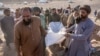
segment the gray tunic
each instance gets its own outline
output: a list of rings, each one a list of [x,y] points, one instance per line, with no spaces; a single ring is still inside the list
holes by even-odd
[[[14,27],[14,18],[11,16],[4,16],[1,20],[0,24],[1,22],[1,29],[4,35],[4,39],[5,38],[7,44],[12,43],[13,43],[13,40],[14,36],[13,35],[14,31],[13,33]]]
[[[75,33],[71,35],[72,40],[71,43],[68,53],[68,56],[89,56],[90,42],[90,38],[92,34],[94,28],[94,24],[90,19],[86,19],[85,21],[78,23],[80,24],[75,24],[73,28],[72,26],[72,28],[74,32]]]

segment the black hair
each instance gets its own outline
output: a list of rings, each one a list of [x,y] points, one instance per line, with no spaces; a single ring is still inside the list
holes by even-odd
[[[25,7],[21,9],[23,10],[21,11],[25,11],[29,10],[31,13],[32,11],[30,7]]]
[[[32,12],[40,12],[41,14],[41,9],[38,7],[33,7],[32,10]]]
[[[85,10],[89,15],[91,12],[91,7],[89,5],[85,5],[81,7],[80,6],[80,10]]]
[[[8,11],[10,11],[10,9],[9,8],[5,8],[4,11],[4,13]]]

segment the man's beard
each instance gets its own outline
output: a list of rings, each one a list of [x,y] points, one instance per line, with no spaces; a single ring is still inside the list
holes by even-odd
[[[75,24],[76,22],[77,24],[81,22],[82,19],[79,17],[78,16],[75,20]]]
[[[27,22],[24,18],[23,21],[24,25],[26,25],[26,26],[30,24],[31,24],[32,20],[31,19],[27,19]]]
[[[86,19],[88,17],[86,16],[81,16],[83,15],[79,16],[82,18],[80,19]]]

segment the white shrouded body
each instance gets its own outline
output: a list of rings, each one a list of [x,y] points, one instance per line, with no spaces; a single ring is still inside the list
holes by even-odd
[[[62,42],[65,38],[66,37],[64,36],[66,33],[66,29],[61,22],[51,22],[49,25],[48,29],[48,33],[45,38],[46,46],[47,47],[48,47],[54,44],[58,44]],[[67,44],[68,42],[68,44],[65,45],[69,46],[69,40],[71,39],[68,39],[66,38],[68,40]]]

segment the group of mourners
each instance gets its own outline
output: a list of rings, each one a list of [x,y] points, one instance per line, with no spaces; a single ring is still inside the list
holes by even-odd
[[[28,7],[20,8],[16,9],[16,11],[14,15],[11,15],[11,12],[9,8],[4,9],[4,14],[5,16],[0,20],[1,28],[2,32],[3,32],[7,47],[9,47],[9,52],[11,48],[11,44],[15,45],[16,50],[17,54],[17,55],[14,56],[88,56],[90,55],[90,50],[92,46],[90,40],[91,42],[91,36],[95,26],[92,20],[88,17],[91,12],[91,7],[88,5],[78,6],[74,8],[71,8],[70,4],[66,9],[61,8],[61,9],[52,8],[46,9],[44,12],[43,8],[35,7],[32,8]],[[53,22],[61,22],[66,29],[66,33],[65,36],[66,38],[63,42],[59,44],[55,44],[51,46],[49,46],[49,50],[46,49],[45,41],[45,37],[46,37],[49,24]],[[66,40],[68,38],[70,38],[70,45],[68,46],[66,46]],[[61,51],[63,51],[61,50],[65,51],[61,53],[63,55],[60,55],[60,50]]]

